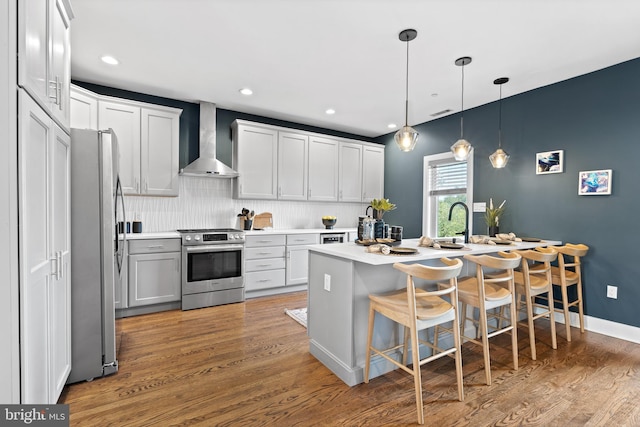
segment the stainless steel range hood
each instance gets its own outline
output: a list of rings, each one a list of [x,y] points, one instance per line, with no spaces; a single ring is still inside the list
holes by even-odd
[[[199,135],[200,157],[179,171],[181,175],[188,176],[219,178],[234,178],[240,175],[236,171],[227,166],[216,158],[216,108],[215,104],[204,102],[200,102],[200,130]]]

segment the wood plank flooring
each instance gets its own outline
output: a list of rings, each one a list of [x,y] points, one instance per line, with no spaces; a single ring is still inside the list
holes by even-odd
[[[190,311],[172,311],[117,320],[120,371],[112,376],[67,386],[59,402],[70,404],[71,426],[387,426],[417,425],[412,377],[398,370],[354,387],[348,387],[308,353],[308,339],[305,328],[284,314],[284,310],[305,307],[307,294],[303,292]],[[551,350],[547,321],[537,321],[538,361],[531,361],[527,331],[519,328],[520,370],[512,370],[508,335],[491,339],[493,386],[485,386],[481,349],[468,342],[463,347],[465,402],[457,402],[453,359],[445,358],[422,367],[426,425],[434,426],[640,426],[640,345],[590,332],[572,331],[574,341],[567,343],[562,328],[558,328],[558,350]]]

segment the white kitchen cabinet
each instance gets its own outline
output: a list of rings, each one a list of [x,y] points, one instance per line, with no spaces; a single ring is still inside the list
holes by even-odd
[[[308,250],[307,245],[316,244],[320,243],[320,238],[319,234],[295,234],[291,235],[287,235],[286,258],[286,286],[301,284],[306,284],[308,281]]]
[[[102,100],[98,100],[98,123],[99,129],[113,129],[115,133],[118,143],[119,155],[118,161],[119,167],[119,175],[124,195],[139,194],[140,188],[140,155],[141,135],[140,128],[141,124],[140,119],[140,107],[129,104],[120,102]]]
[[[98,130],[98,99],[96,95],[85,89],[71,84],[70,97],[70,127],[80,129],[89,129]]]
[[[69,131],[69,110],[70,64],[70,19],[73,18],[70,5],[68,0],[20,0],[18,4],[20,32],[18,37],[19,73],[19,83],[36,101],[42,108],[46,110],[65,131]]]
[[[236,198],[245,199],[277,199],[278,169],[278,131],[273,129],[244,123],[236,120],[232,125],[234,145],[233,150],[233,168],[240,174],[234,183],[234,194]]]
[[[369,202],[374,198],[379,199],[384,197],[384,147],[365,145],[363,147],[363,161],[362,165],[363,177],[363,189],[362,202]]]
[[[363,177],[362,170],[363,148],[362,144],[345,142],[341,142],[339,154],[339,188],[338,199],[342,202],[361,202],[363,197],[362,186],[362,181]]]
[[[128,241],[128,308],[169,302],[180,301],[181,297],[181,239],[143,239]]]
[[[384,193],[384,147],[373,144],[292,129],[241,120],[237,120],[232,123],[233,139],[233,167],[240,174],[234,183],[234,198],[245,199],[289,200],[332,202],[369,202],[374,198],[382,198]]]
[[[108,97],[100,97],[98,101],[98,125],[100,129],[112,128],[115,132],[119,147],[119,171],[124,194],[128,195],[178,196],[179,117],[182,110]]]
[[[244,280],[245,278],[245,293],[247,297],[251,297],[251,292],[260,291],[267,289],[284,287],[286,285],[285,274],[285,249],[286,239],[285,235],[267,234],[263,235],[247,235],[245,238],[245,247],[244,251],[245,267]]]
[[[141,109],[141,121],[142,125],[141,134],[140,159],[141,163],[140,170],[141,194],[153,196],[177,196],[179,192],[178,181],[179,153],[179,117],[181,113],[175,110],[168,110],[164,108],[147,106]]]
[[[20,248],[21,376],[22,390],[21,403],[42,404],[52,404],[56,402],[63,388],[71,368],[70,277],[70,138],[27,93],[21,90],[19,94],[19,208],[21,213]]]
[[[284,132],[278,132],[278,162],[277,166],[278,176],[278,194],[277,196],[279,200],[307,200],[307,174],[309,158],[309,137],[303,134]]]
[[[309,142],[309,181],[308,200],[315,201],[338,201],[338,178],[339,142],[336,140],[322,137],[312,136]]]

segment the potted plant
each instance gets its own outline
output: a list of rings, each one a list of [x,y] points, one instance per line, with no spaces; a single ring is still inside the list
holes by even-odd
[[[485,215],[485,221],[488,227],[489,236],[493,237],[499,233],[499,221],[501,217],[505,210],[506,199],[497,207],[495,208],[491,197],[490,200],[489,206],[486,210]]]
[[[383,216],[386,211],[394,210],[396,208],[395,204],[389,202],[389,199],[373,199],[371,203],[371,207],[373,208],[373,212],[375,219],[379,219],[381,220]]]

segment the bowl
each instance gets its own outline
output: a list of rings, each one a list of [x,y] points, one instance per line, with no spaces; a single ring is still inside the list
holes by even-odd
[[[322,221],[323,225],[325,225],[326,229],[333,229],[333,226],[336,224],[337,220],[336,218],[332,219],[327,219],[323,218]]]

